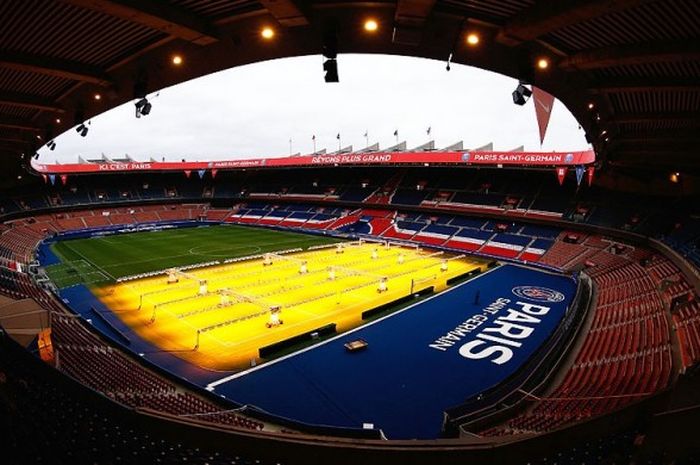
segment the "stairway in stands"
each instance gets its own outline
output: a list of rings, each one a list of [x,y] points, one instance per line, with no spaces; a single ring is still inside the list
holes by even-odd
[[[406,169],[399,169],[382,187],[378,189],[364,201],[370,204],[389,204],[394,193],[399,186],[406,173]]]

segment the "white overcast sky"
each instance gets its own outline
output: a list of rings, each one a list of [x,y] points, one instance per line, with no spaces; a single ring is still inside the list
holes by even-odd
[[[325,84],[323,80],[321,55],[282,59],[234,68],[180,84],[149,95],[153,108],[149,116],[135,119],[133,101],[92,118],[87,138],[82,138],[72,129],[58,138],[56,151],[40,150],[39,163],[76,163],[78,156],[97,158],[103,153],[114,159],[129,154],[133,159],[199,160],[289,156],[292,138],[292,152],[306,154],[313,152],[312,135],[316,135],[317,149],[338,150],[336,134],[340,133],[343,146],[352,144],[356,150],[365,147],[364,132],[369,131],[369,143],[379,142],[381,148],[395,144],[394,130],[398,129],[400,140],[407,140],[410,149],[429,140],[426,131],[429,126],[439,148],[464,139],[465,148],[475,148],[493,141],[495,150],[510,150],[523,144],[526,150],[565,151],[588,148],[583,132],[565,106],[556,100],[545,144],[540,146],[532,99],[523,107],[513,105],[511,94],[517,84],[517,80],[472,67],[453,65],[448,73],[443,62],[416,58],[373,55],[339,55],[339,84]]]

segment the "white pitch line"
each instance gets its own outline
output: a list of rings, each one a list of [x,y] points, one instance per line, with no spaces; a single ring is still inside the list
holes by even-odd
[[[97,265],[87,258],[86,256],[69,245],[68,241],[66,241],[65,245],[72,251],[81,257],[87,263],[103,273],[108,277],[114,281],[117,279],[103,268]]]

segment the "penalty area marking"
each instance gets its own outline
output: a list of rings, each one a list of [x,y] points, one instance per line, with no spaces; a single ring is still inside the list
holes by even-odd
[[[65,246],[70,250],[78,255],[87,263],[92,266],[96,269],[101,272],[106,276],[108,276],[111,280],[116,281],[116,278],[108,272],[103,268],[97,265],[91,261],[83,254],[74,248],[66,241]]]
[[[482,273],[475,277],[448,289],[406,307],[390,314],[372,321],[366,324],[342,333],[316,344],[276,359],[248,369],[225,377],[208,384],[205,388],[208,391],[213,392],[217,386],[221,385],[238,378],[246,375],[263,368],[270,366],[301,354],[305,352],[319,347],[358,331],[400,314],[428,301],[453,291],[469,283],[473,282],[495,270],[500,269],[500,267],[496,267]]]

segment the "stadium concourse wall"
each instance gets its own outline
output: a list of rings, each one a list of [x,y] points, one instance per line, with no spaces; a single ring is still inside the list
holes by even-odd
[[[495,463],[506,465],[518,465],[552,455],[554,451],[578,446],[587,441],[595,440],[603,434],[611,435],[643,430],[671,400],[668,392],[660,393],[610,415],[593,419],[551,432],[546,435],[478,439],[418,440],[403,441],[361,440],[302,434],[254,432],[233,427],[221,426],[140,408],[129,408],[87,387],[46,364],[0,330],[0,365],[8,376],[13,376],[12,366],[22,367],[22,378],[30,382],[49,384],[61,392],[71,393],[100,418],[128,425],[138,430],[158,432],[158,437],[189,448],[211,449],[234,456],[250,457],[293,465],[355,465],[359,463],[380,463],[384,465]],[[662,418],[661,425],[673,424],[695,435],[695,417],[669,414]],[[40,425],[48,429],[52,425]]]

